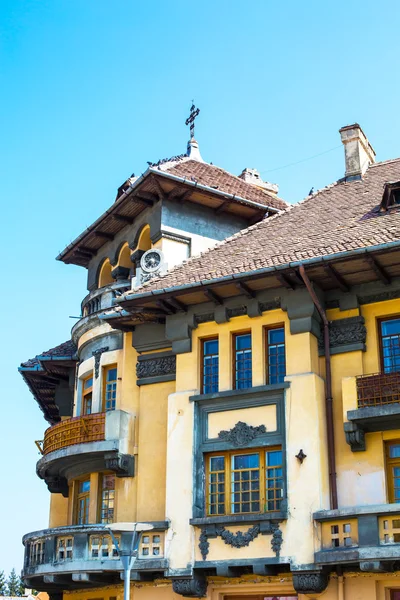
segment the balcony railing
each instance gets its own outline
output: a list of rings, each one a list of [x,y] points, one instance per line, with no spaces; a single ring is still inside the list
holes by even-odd
[[[76,587],[76,581],[83,581],[91,586],[108,585],[118,583],[122,566],[107,526],[96,524],[61,527],[29,533],[22,538],[25,549],[23,573],[25,580],[38,589],[43,585],[43,578],[52,577],[54,585],[59,585],[66,589]],[[142,536],[138,557],[134,566],[138,580],[141,572],[146,580],[156,577],[162,577],[169,565],[164,556],[164,546],[165,532],[168,528],[168,521],[152,522],[154,529]],[[123,532],[114,534],[122,553],[129,552],[132,535]]]
[[[45,455],[57,450],[73,445],[97,441],[103,441],[105,438],[105,413],[96,413],[90,415],[75,417],[61,422],[49,428],[45,431],[42,452]]]
[[[350,564],[359,563],[362,569],[364,563],[371,561],[377,561],[381,562],[390,561],[399,556],[400,548],[400,504],[387,504],[356,507],[336,510],[320,511],[314,514],[314,520],[321,524],[321,549],[315,553],[316,564]]]
[[[362,408],[380,406],[397,403],[400,403],[400,373],[396,372],[392,373],[381,373],[356,377],[357,393],[357,398],[358,408]]]

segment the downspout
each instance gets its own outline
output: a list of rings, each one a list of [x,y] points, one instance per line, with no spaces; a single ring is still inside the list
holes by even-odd
[[[330,495],[330,505],[331,509],[338,509],[338,503],[336,473],[336,461],[335,454],[334,431],[333,408],[332,387],[331,362],[329,332],[329,323],[325,312],[306,273],[304,266],[301,264],[299,268],[300,275],[323,322],[324,331],[323,332],[325,355],[325,365],[326,369],[325,384],[325,397],[326,419],[328,450],[329,479]]]

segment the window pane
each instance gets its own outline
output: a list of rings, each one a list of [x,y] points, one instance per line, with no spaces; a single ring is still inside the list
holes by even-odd
[[[400,371],[400,319],[389,320],[381,322],[381,336],[383,360],[383,369],[385,373],[388,373]]]
[[[267,378],[269,384],[282,383],[286,374],[285,355],[284,327],[267,330],[267,363],[268,367]]]
[[[284,331],[283,327],[278,329],[272,329],[268,331],[269,343],[272,344],[279,344],[284,343]]]
[[[233,457],[233,469],[259,468],[259,454],[247,454],[245,455],[237,455]]]
[[[107,371],[107,381],[115,381],[117,378],[117,368],[112,368]]]
[[[282,450],[272,450],[270,451],[266,451],[266,491],[267,501],[266,505],[267,511],[273,511],[280,510],[281,502],[283,495],[283,481],[282,477],[283,473],[282,466]]]
[[[90,492],[90,480],[86,480],[79,483],[79,493],[83,493]]]
[[[244,335],[240,335],[236,336],[236,349],[239,350],[246,349],[251,347],[251,334],[242,334]]]
[[[221,457],[211,457],[210,460],[210,470],[213,471],[220,471],[224,470],[224,465],[225,461],[223,456],[219,456]]]
[[[84,381],[84,388],[86,389],[92,387],[93,383],[93,377],[90,377]]]
[[[252,361],[251,338],[251,334],[243,334],[235,337],[235,362],[234,367],[235,371],[234,382],[236,389],[245,389],[252,386]]]
[[[390,458],[400,458],[400,444],[391,444],[389,447],[389,454]]]
[[[217,354],[218,352],[218,341],[216,338],[215,340],[211,340],[207,341],[204,342],[204,353],[205,355],[210,354]]]
[[[400,335],[400,319],[392,319],[390,320],[381,322],[381,327],[382,335],[385,336],[391,335],[395,334]]]

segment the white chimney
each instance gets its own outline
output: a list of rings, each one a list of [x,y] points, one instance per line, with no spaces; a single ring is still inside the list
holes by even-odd
[[[345,175],[346,179],[358,179],[362,177],[366,171],[369,165],[375,162],[375,152],[359,124],[355,123],[341,128],[339,131],[345,151],[345,162],[346,170]]]
[[[275,184],[263,181],[259,173],[256,169],[249,168],[245,168],[239,176],[239,178],[248,183],[252,184],[275,194],[277,194],[279,189],[277,184]]]

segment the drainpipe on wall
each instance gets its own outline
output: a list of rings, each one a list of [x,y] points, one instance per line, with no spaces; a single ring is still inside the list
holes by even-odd
[[[329,323],[325,312],[306,273],[304,266],[300,264],[299,269],[300,275],[323,322],[324,329],[323,334],[325,354],[325,365],[326,369],[325,384],[325,397],[326,419],[328,450],[329,480],[330,492],[330,509],[338,509],[337,483],[336,478],[336,465],[334,435],[333,407],[332,388],[331,363],[329,331]]]

